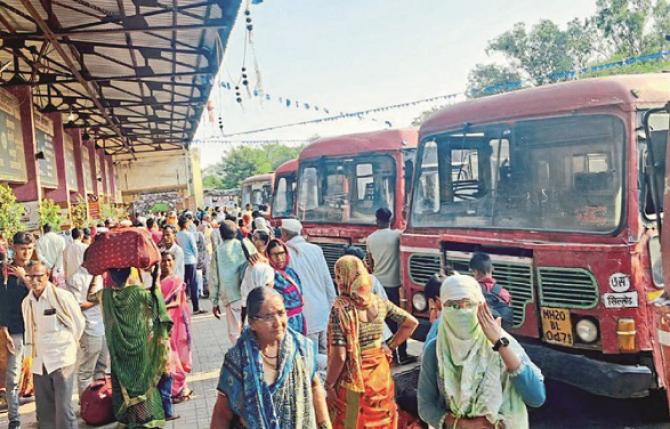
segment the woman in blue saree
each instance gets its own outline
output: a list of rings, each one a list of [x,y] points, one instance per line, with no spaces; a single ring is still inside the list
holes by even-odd
[[[285,243],[278,239],[273,239],[269,243],[265,252],[270,264],[275,271],[275,279],[274,288],[283,298],[288,317],[288,323],[290,328],[306,336],[307,330],[306,321],[303,314],[303,309],[304,303],[302,293],[302,286],[299,278],[297,274],[293,269],[288,267],[289,261],[289,253]]]
[[[331,428],[323,389],[316,374],[316,347],[310,340],[288,327],[287,316],[282,297],[273,289],[262,287],[251,291],[247,300],[249,324],[235,345],[226,353],[220,375],[218,387],[218,396],[211,422],[211,429],[245,428],[262,429],[322,429]]]

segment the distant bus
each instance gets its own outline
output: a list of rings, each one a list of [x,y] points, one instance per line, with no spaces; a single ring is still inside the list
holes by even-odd
[[[244,180],[241,185],[242,191],[241,205],[244,209],[248,203],[251,205],[253,210],[257,210],[263,205],[270,206],[272,195],[274,175],[273,173],[266,173],[252,176]]]
[[[365,240],[376,228],[375,211],[383,206],[393,213],[392,228],[403,229],[405,224],[405,210],[411,184],[417,143],[417,131],[413,129],[394,129],[324,138],[317,140],[303,149],[299,156],[299,175],[297,214],[310,241],[322,247],[331,272],[337,259],[343,255],[344,247],[352,244],[365,248]]]
[[[273,226],[279,226],[280,220],[285,218],[289,218],[295,216],[295,197],[297,186],[297,180],[298,160],[294,159],[281,164],[274,173],[274,192],[272,200],[271,213],[271,217]]]

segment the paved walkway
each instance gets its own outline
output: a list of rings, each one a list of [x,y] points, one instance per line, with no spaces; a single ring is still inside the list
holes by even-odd
[[[165,427],[170,428],[177,428],[200,429],[209,428],[211,414],[216,398],[215,390],[220,368],[225,352],[229,346],[229,342],[223,328],[223,321],[215,319],[210,313],[193,318],[193,371],[188,378],[190,388],[195,392],[191,400],[175,405],[175,412],[182,417],[171,422]],[[23,429],[29,429],[38,428],[35,413],[35,404],[32,400],[23,404],[20,409]],[[0,416],[0,428],[7,428],[7,414],[3,412]],[[210,301],[203,299],[205,309],[210,309]],[[87,428],[92,427],[84,424],[80,419],[80,428]],[[104,426],[102,428],[115,428],[115,424]]]
[[[224,329],[224,316],[221,320],[215,319],[211,313],[211,301],[202,299],[201,305],[210,312],[205,315],[193,317],[193,371],[187,379],[189,387],[195,392],[191,400],[175,405],[175,412],[181,418],[170,422],[165,427],[177,429],[185,428],[192,429],[202,429],[209,428],[211,414],[217,397],[216,388],[220,369],[224,355],[230,344]],[[24,429],[37,429],[34,401],[30,400],[20,407],[22,425]],[[420,354],[420,344],[410,340],[410,352],[416,355]],[[3,412],[0,416],[0,429],[8,426],[7,414]],[[80,419],[80,428],[92,428],[82,421]],[[115,428],[117,424],[109,424],[100,428]],[[397,370],[402,371],[408,368],[397,368]],[[79,399],[75,397],[75,402]]]

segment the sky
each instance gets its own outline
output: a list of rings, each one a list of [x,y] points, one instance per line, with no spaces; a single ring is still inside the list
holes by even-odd
[[[354,118],[227,137],[234,133],[331,116],[313,109],[314,105],[327,108],[333,113],[357,111],[464,91],[469,71],[478,63],[505,62],[501,56],[489,57],[485,51],[488,41],[509,29],[517,22],[525,22],[529,28],[541,19],[551,19],[562,27],[574,17],[584,18],[595,13],[595,0],[470,0],[466,1],[438,0],[266,0],[250,7],[253,28],[252,38],[258,66],[259,86],[250,45],[247,44],[246,67],[249,78],[249,87],[270,95],[271,100],[250,96],[242,89],[242,104],[236,102],[235,91],[215,86],[211,95],[214,123],[204,115],[193,143],[200,148],[203,167],[218,162],[226,150],[237,145],[276,139],[297,145],[315,135],[328,136],[388,128],[387,120],[394,127],[407,127],[419,113],[446,102],[439,101],[371,114],[362,119]],[[229,39],[218,78],[233,85],[240,79],[245,47],[244,0],[240,14]],[[277,100],[293,100],[290,108]],[[217,122],[220,115],[223,122],[223,136]],[[301,108],[294,108],[295,100],[300,102]],[[310,110],[304,108],[304,103],[310,104]]]

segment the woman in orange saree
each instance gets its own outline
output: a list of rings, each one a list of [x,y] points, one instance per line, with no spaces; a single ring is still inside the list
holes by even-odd
[[[418,325],[415,318],[389,301],[372,294],[372,280],[367,270],[360,259],[348,255],[339,259],[335,266],[335,278],[340,294],[332,307],[328,331],[328,371],[326,379],[327,400],[334,429],[396,428],[398,416],[390,367],[391,350],[406,340]],[[394,321],[400,326],[397,332],[387,343],[383,345],[383,326],[386,319]]]

